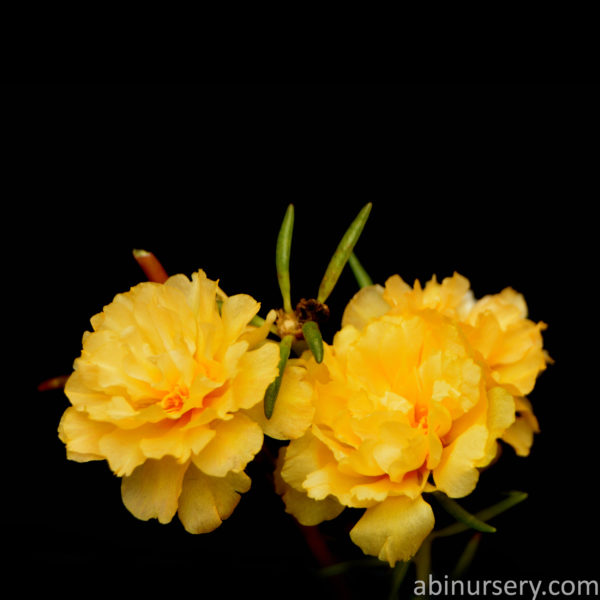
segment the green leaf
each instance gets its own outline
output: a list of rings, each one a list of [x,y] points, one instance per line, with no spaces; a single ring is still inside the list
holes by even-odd
[[[474,516],[481,521],[485,522],[509,509],[523,501],[528,497],[527,493],[518,491],[511,491],[507,498],[481,511],[477,512]],[[441,537],[445,537],[464,532],[470,527],[460,522],[448,526],[431,534],[434,538]]]
[[[359,213],[350,226],[344,235],[332,257],[321,282],[318,293],[317,300],[322,303],[326,301],[335,286],[352,251],[360,236],[365,225],[372,207],[372,203],[367,203]]]
[[[276,378],[268,387],[265,393],[264,400],[264,410],[265,416],[269,419],[271,418],[279,391],[285,367],[290,354],[292,342],[295,336],[291,335],[287,335],[280,341],[280,351],[279,372]]]
[[[305,339],[317,363],[321,363],[323,359],[324,354],[323,341],[322,336],[317,323],[314,321],[306,321],[302,326],[302,331]]]
[[[481,532],[492,533],[496,531],[495,527],[489,525],[480,519],[468,512],[452,499],[440,492],[434,492],[433,495],[438,502],[447,512],[461,523],[471,528]]]
[[[353,251],[350,255],[348,262],[352,270],[356,280],[360,288],[362,288],[373,285],[373,281],[372,280],[358,259]]]
[[[294,207],[291,203],[287,208],[278,236],[276,246],[276,264],[277,276],[283,300],[283,308],[286,313],[292,313],[290,289],[290,277],[289,268],[292,237],[294,222]]]
[[[486,521],[502,513],[523,501],[529,497],[527,493],[519,491],[510,491],[507,498],[492,506],[477,513],[477,517],[482,520]]]

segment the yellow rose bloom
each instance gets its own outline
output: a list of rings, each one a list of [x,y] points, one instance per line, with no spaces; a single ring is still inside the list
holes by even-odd
[[[475,302],[467,280],[457,275],[440,283],[433,280],[422,289],[418,284],[411,288],[395,275],[385,285],[364,287],[348,305],[332,346],[326,345],[323,363],[319,364],[305,354],[309,380],[313,383],[315,412],[310,430],[280,452],[276,482],[290,513],[307,526],[335,517],[346,507],[367,509],[350,533],[352,540],[365,552],[391,563],[412,558],[434,526],[433,512],[421,493],[439,490],[451,497],[462,497],[472,492],[478,480],[479,469],[490,464],[497,454],[498,439],[505,437],[522,454],[529,450],[530,436],[538,426],[523,395],[531,390],[536,375],[545,367],[546,357],[541,347],[540,326],[526,320],[523,298],[511,290]],[[521,425],[517,425],[516,411],[523,413]]]
[[[72,405],[65,411],[59,426],[59,437],[65,443],[68,459],[81,462],[106,459],[112,471],[122,479],[122,499],[129,511],[139,519],[157,518],[161,523],[169,523],[176,513],[187,531],[197,534],[212,531],[231,515],[240,499],[240,493],[249,490],[250,480],[243,470],[263,445],[262,428],[248,415],[248,411],[262,402],[266,388],[278,373],[279,350],[277,344],[265,339],[276,313],[271,312],[264,327],[258,328],[247,325],[259,310],[259,303],[246,294],[224,297],[216,282],[208,279],[202,270],[189,279],[183,275],[171,276],[164,284],[145,282],[116,297],[102,312],[91,319],[93,331],[84,333],[82,352],[66,385],[65,392]],[[221,311],[217,306],[217,297],[222,301]]]

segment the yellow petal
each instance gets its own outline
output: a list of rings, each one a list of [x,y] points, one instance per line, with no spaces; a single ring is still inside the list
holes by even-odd
[[[499,382],[515,386],[520,394],[527,395],[533,390],[537,376],[546,368],[547,356],[540,347],[531,347],[524,357],[517,362],[512,364],[494,366],[494,375]]]
[[[388,312],[391,307],[383,298],[384,288],[379,285],[375,285],[365,287],[355,294],[346,307],[342,317],[342,327],[348,325],[352,325],[360,330],[368,324],[371,319],[379,317]]]
[[[221,315],[223,326],[223,338],[221,344],[221,352],[224,352],[229,345],[238,339],[251,319],[256,315],[261,305],[250,296],[245,294],[237,294],[224,300],[221,309]]]
[[[378,557],[381,561],[387,561],[392,567],[398,561],[407,561],[415,555],[424,540],[434,527],[434,516],[431,507],[419,496],[415,500],[402,496],[389,498],[377,505],[367,509],[350,533],[352,541],[360,547],[364,553]]]
[[[296,490],[289,485],[282,479],[281,474],[285,452],[285,447],[280,450],[279,456],[274,474],[276,492],[282,496],[287,512],[295,517],[300,524],[308,526],[316,525],[326,520],[330,520],[336,517],[343,511],[345,507],[339,503],[336,499],[330,496],[322,500],[316,500],[309,498],[305,492]]]
[[[137,519],[146,520],[156,517],[160,523],[169,523],[176,512],[183,480],[188,464],[180,464],[170,457],[166,457],[160,460],[149,460],[136,468],[130,476],[123,477],[121,487],[122,498],[125,506]]]
[[[194,534],[207,533],[215,529],[232,514],[240,499],[240,492],[246,492],[250,486],[250,479],[243,473],[231,473],[224,477],[210,477],[201,472],[192,464],[186,473],[179,502],[178,517],[187,531]]]
[[[274,380],[278,373],[279,353],[279,346],[273,342],[268,341],[257,349],[245,353],[241,358],[238,364],[238,372],[230,384],[236,408],[250,408],[255,405],[262,402],[266,390],[269,384]]]
[[[442,458],[439,464],[433,471],[436,487],[451,497],[462,497],[472,492],[478,480],[479,474],[476,464],[484,455],[488,438],[488,429],[483,425],[473,425],[453,441],[448,447],[444,448]]]
[[[81,462],[85,462],[89,460],[100,460],[105,458],[100,449],[99,442],[102,437],[114,429],[112,425],[91,420],[86,413],[79,411],[72,407],[68,407],[64,413],[58,427],[59,438],[66,446],[69,458]]]
[[[412,291],[411,287],[406,283],[402,279],[399,275],[393,275],[386,280],[385,289],[383,296],[386,301],[392,306],[401,306],[406,302],[406,298]]]
[[[247,416],[238,412],[233,418],[227,421],[217,421],[212,427],[215,431],[215,436],[198,455],[192,455],[192,460],[196,467],[205,474],[215,477],[224,477],[230,471],[241,472],[262,447],[263,435],[261,428]]]
[[[305,491],[302,484],[309,474],[321,468],[333,460],[333,456],[326,446],[319,441],[309,430],[304,436],[296,440],[292,440],[286,448],[285,456],[285,460],[281,471],[281,475],[284,481],[299,491]]]
[[[99,447],[101,452],[106,458],[112,471],[118,476],[126,476],[131,475],[134,470],[147,459],[140,447],[139,442],[139,432],[136,430],[127,430],[114,428],[111,432],[102,437],[99,442]]]
[[[171,277],[164,284],[179,290],[183,295],[199,322],[210,323],[218,320],[218,312],[216,304],[216,296],[218,288],[218,283],[208,279],[204,271],[200,270],[193,274],[191,281],[184,275],[179,274]]]
[[[245,331],[239,338],[240,341],[247,341],[250,349],[254,348],[260,344],[268,335],[271,327],[275,321],[278,313],[272,309],[267,315],[262,326],[256,326],[248,325]]]
[[[525,398],[518,397],[515,401],[516,407],[519,415],[509,429],[504,432],[502,439],[513,447],[518,456],[528,456],[533,442],[533,436],[540,431],[539,424],[532,410],[530,402]]]
[[[365,507],[374,504],[371,498],[358,497],[352,491],[361,486],[369,484],[374,480],[370,477],[356,475],[352,475],[342,472],[334,462],[330,462],[320,469],[312,472],[307,476],[303,483],[303,487],[310,498],[318,500],[322,500],[331,495],[335,497],[343,504],[350,507]]]
[[[487,466],[495,457],[497,453],[497,441],[515,421],[515,402],[513,396],[505,389],[499,386],[488,389],[488,402],[487,417],[488,439],[486,451],[482,459],[476,462],[476,466],[481,467]]]
[[[287,364],[273,413],[270,419],[265,418],[263,403],[258,403],[246,413],[261,426],[265,434],[272,438],[281,440],[296,439],[304,435],[311,424],[315,409],[312,401],[313,393],[313,388],[306,380],[306,369],[299,365],[300,361],[296,359],[290,359]]]
[[[187,428],[182,424],[186,421],[183,419],[175,423],[164,421],[155,425],[150,425],[140,429],[138,436],[140,436],[139,443],[140,449],[147,458],[159,459],[170,454],[180,462],[188,461],[192,451],[198,454],[214,437],[216,432],[207,426],[200,426]]]

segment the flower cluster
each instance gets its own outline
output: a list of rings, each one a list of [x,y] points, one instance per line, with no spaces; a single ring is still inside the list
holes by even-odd
[[[155,265],[149,272],[159,274],[123,293],[90,320],[93,331],[84,333],[82,351],[64,388],[70,403],[59,424],[59,435],[71,461],[106,460],[111,470],[121,479],[122,502],[135,517],[170,522],[176,514],[189,533],[209,533],[230,516],[251,482],[244,470],[262,448],[265,435],[282,442],[274,469],[275,487],[287,509],[302,525],[315,525],[338,516],[346,507],[365,509],[349,534],[362,551],[391,564],[412,559],[435,526],[434,512],[425,498],[433,491],[448,498],[463,498],[476,488],[480,472],[497,458],[500,440],[510,445],[520,457],[528,455],[538,424],[527,396],[549,360],[542,343],[543,324],[529,321],[524,297],[510,288],[476,301],[467,279],[459,275],[410,286],[395,274],[383,286],[371,284],[354,255],[351,264],[361,288],[344,310],[341,327],[329,345],[322,340],[315,316],[328,312],[323,303],[348,259],[369,211],[351,227],[326,273],[317,299],[303,304],[303,314],[291,312],[288,273],[280,277],[285,310],[271,310],[264,320],[257,316],[261,305],[247,294],[228,296],[204,272],[168,277]],[[293,214],[289,210],[277,245],[288,258]],[[285,260],[278,260],[278,270],[286,268]],[[288,360],[291,347],[298,356]]]

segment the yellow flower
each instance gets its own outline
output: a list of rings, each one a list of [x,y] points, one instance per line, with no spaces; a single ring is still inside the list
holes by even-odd
[[[324,361],[319,365],[306,354],[309,381],[313,382],[315,411],[310,431],[281,451],[276,482],[290,513],[307,526],[335,517],[346,507],[367,509],[350,533],[352,539],[364,551],[390,563],[411,558],[434,526],[433,512],[421,493],[439,490],[451,497],[463,497],[475,489],[480,469],[490,464],[497,454],[498,439],[504,437],[524,455],[537,424],[523,395],[531,390],[536,375],[545,367],[546,357],[541,347],[540,326],[526,320],[524,300],[511,290],[475,302],[467,280],[457,275],[438,284],[434,279],[423,289],[417,284],[413,290],[397,276],[388,279],[385,288],[375,285],[362,289],[349,304],[332,346],[326,345]],[[515,419],[517,409],[523,413],[520,426]]]
[[[157,518],[161,523],[168,523],[176,513],[186,529],[193,534],[212,531],[230,516],[240,499],[239,493],[249,490],[250,480],[243,470],[263,445],[263,431],[246,412],[262,402],[267,385],[277,376],[279,355],[278,345],[265,339],[276,312],[270,313],[265,326],[258,328],[247,325],[259,308],[259,303],[247,295],[224,296],[215,282],[208,279],[203,271],[197,271],[190,280],[182,275],[172,276],[164,284],[145,282],[118,296],[90,321],[94,331],[84,333],[82,352],[64,389],[72,405],[65,411],[59,426],[59,437],[66,444],[67,458],[81,462],[106,459],[112,471],[122,479],[122,500],[132,514],[141,519]],[[220,314],[216,302],[218,296],[222,301]]]
[[[525,396],[532,391],[537,377],[551,360],[543,348],[542,332],[546,327],[545,322],[535,323],[527,318],[527,306],[523,296],[510,288],[506,288],[499,294],[485,296],[476,302],[466,278],[456,273],[451,277],[445,278],[440,285],[434,277],[422,288],[418,280],[412,289],[397,275],[390,277],[384,286],[370,286],[359,291],[348,305],[344,314],[343,323],[362,328],[372,319],[387,313],[394,314],[409,310],[433,309],[458,322],[470,345],[478,351],[491,371],[492,378],[510,390],[515,399],[518,415],[515,422],[503,436],[504,441],[512,445],[517,453],[522,456],[528,455],[533,439],[533,434],[540,430],[530,404]]]

